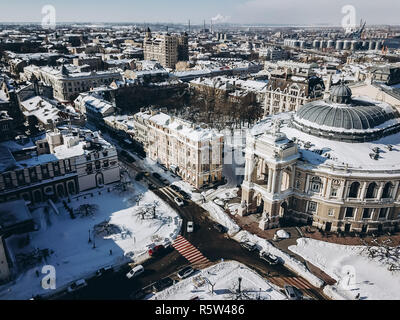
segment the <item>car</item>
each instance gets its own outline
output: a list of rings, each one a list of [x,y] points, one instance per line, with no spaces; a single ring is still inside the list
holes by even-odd
[[[157,179],[161,179],[161,175],[155,172],[152,174],[153,176],[154,177]]]
[[[184,202],[181,198],[177,197],[175,197],[174,200],[176,204],[180,207],[184,206]]]
[[[144,267],[141,265],[139,265],[135,267],[126,274],[126,276],[129,280],[130,279],[134,278],[138,276],[144,272]]]
[[[137,174],[135,178],[136,181],[139,181],[143,179],[144,175],[144,174],[145,173],[141,172]]]
[[[193,221],[189,221],[187,224],[187,231],[188,233],[192,233],[194,230],[194,223]]]
[[[188,266],[189,267],[186,267],[180,270],[177,274],[177,275],[180,279],[184,279],[190,276],[195,271],[192,267]]]
[[[174,282],[171,278],[167,277],[165,278],[160,280],[153,284],[152,289],[153,294],[154,294],[163,290],[173,285],[174,283]]]
[[[148,172],[144,172],[144,176],[149,177],[150,175],[150,173]]]
[[[108,267],[100,268],[100,269],[96,271],[96,275],[97,277],[101,277],[102,276],[113,272],[114,271],[112,266],[106,266]]]
[[[129,296],[131,300],[141,300],[147,295],[145,291],[142,289],[138,289],[140,290],[134,291],[134,292],[129,295],[131,296]]]
[[[165,251],[165,247],[162,245],[158,245],[156,246],[148,251],[149,256],[154,256],[152,257],[159,256]]]
[[[226,232],[226,228],[222,225],[220,224],[216,224],[213,226],[215,230],[216,230],[220,233],[224,233]]]
[[[284,290],[286,295],[289,300],[299,300],[303,299],[303,295],[301,291],[295,287],[293,286],[288,285],[284,285]]]
[[[170,188],[175,191],[178,192],[182,191],[181,190],[178,186],[174,185],[170,185]]]
[[[240,245],[245,249],[251,252],[256,250],[257,248],[255,244],[250,242],[241,242]]]
[[[179,192],[185,200],[190,200],[191,198],[191,196],[189,194],[182,190],[179,191]]]
[[[80,279],[71,284],[67,289],[68,292],[73,292],[87,286],[87,284],[85,280],[84,279]]]
[[[128,154],[129,155],[125,156],[126,160],[130,163],[132,163],[136,161],[132,156]]]
[[[272,265],[276,265],[280,263],[279,258],[274,255],[267,252],[261,252],[260,254],[260,258],[265,261],[269,264]]]

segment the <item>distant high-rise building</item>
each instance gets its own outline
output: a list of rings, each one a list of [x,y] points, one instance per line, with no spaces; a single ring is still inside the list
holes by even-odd
[[[178,61],[187,61],[189,57],[188,56],[188,36],[186,33],[180,36],[178,35],[163,34],[152,37],[150,29],[147,29],[146,36],[144,42],[144,60],[157,60],[163,67],[170,68],[174,69]]]

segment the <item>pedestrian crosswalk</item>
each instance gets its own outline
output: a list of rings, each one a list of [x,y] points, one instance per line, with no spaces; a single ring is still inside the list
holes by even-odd
[[[179,235],[172,245],[176,250],[192,264],[207,264],[211,262],[196,248],[190,242],[180,235]]]
[[[304,290],[313,288],[313,287],[309,282],[304,279],[300,277],[272,277],[267,279],[276,285],[283,288],[285,284],[286,285],[291,285],[299,289],[300,289]]]
[[[176,197],[181,197],[181,195],[169,187],[164,187],[159,189],[161,192],[171,200],[173,201]]]

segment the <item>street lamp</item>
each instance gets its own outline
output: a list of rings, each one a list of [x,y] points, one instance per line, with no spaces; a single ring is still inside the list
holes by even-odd
[[[88,243],[91,243],[90,232],[90,228],[89,231],[88,229],[89,233]]]

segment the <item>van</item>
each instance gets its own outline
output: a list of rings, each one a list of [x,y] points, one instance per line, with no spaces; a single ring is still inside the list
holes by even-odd
[[[138,276],[144,272],[144,267],[141,265],[139,265],[135,267],[130,271],[126,274],[126,277],[129,279],[133,278]]]

